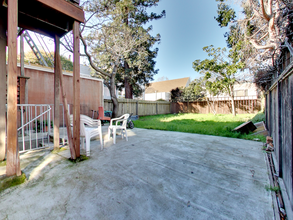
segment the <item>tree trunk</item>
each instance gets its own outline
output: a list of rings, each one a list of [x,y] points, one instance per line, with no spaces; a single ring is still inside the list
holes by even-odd
[[[124,65],[125,75],[124,83],[125,87],[125,98],[129,99],[133,99],[133,91],[132,86],[129,82],[128,71],[129,73],[129,66],[127,62],[125,61]]]
[[[118,117],[119,107],[118,99],[117,98],[115,88],[115,74],[112,74],[110,80],[110,90],[109,88],[110,92],[111,98],[113,105],[112,118],[116,118]]]
[[[124,81],[125,91],[125,98],[128,99],[133,99],[133,95],[132,86],[129,82],[129,78],[128,76],[129,70],[129,66],[127,62],[128,61],[124,61],[124,65],[125,77]],[[129,11],[127,7],[125,9],[126,14],[125,12],[124,24],[125,23],[127,27],[128,25],[128,11]]]
[[[236,112],[235,105],[234,95],[233,95],[229,98],[231,98],[232,110],[232,112],[233,116],[236,116]]]
[[[235,102],[234,97],[234,92],[231,92],[230,98],[231,98],[232,112],[233,116],[236,116]]]
[[[232,111],[233,116],[236,116],[235,102],[234,97],[234,87],[233,85],[229,85],[227,88],[230,99],[231,99]]]

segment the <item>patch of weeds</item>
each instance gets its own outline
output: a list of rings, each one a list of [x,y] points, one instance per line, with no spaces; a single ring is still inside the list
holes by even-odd
[[[265,188],[267,191],[271,191],[276,192],[280,191],[280,187],[276,186],[275,187],[268,185],[266,185]]]
[[[76,163],[84,161],[89,159],[90,158],[84,155],[80,155],[80,157],[75,159],[68,158],[70,159],[68,160],[74,163]]]
[[[61,148],[57,149],[59,150],[55,150],[51,151],[51,153],[56,154],[63,151],[68,150],[64,147]]]
[[[6,177],[0,180],[0,192],[6,189],[14,186],[19,185],[25,182],[26,178],[26,175],[23,173],[19,176]]]
[[[56,154],[60,152],[60,149],[56,150],[52,150],[51,153]]]

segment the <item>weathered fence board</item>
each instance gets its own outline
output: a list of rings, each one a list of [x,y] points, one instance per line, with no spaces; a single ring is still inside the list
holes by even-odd
[[[213,113],[211,106],[206,101],[186,102],[181,102],[173,103],[161,101],[149,101],[141,100],[123,99],[119,99],[119,110],[118,115],[122,115],[126,113],[132,113],[135,115],[145,116],[147,115],[166,114],[183,112],[188,113],[200,113],[202,114]],[[257,99],[253,99],[251,100],[236,100],[236,111],[238,114],[249,113],[256,113],[261,110],[261,101]],[[227,100],[221,100],[219,101],[215,101],[214,107],[217,114],[231,114],[231,102]],[[112,101],[104,99],[104,109],[111,111],[113,110]]]
[[[122,115],[126,113],[132,113],[135,115],[145,116],[146,115],[167,114],[171,113],[170,112],[170,104],[169,102],[159,101],[150,101],[140,100],[124,99],[120,99],[118,100],[119,104],[119,110],[118,115]],[[113,109],[112,101],[110,100],[106,100],[105,98],[104,103],[104,109],[110,111],[114,110]]]
[[[171,113],[177,113],[181,112],[188,113],[203,113],[201,114],[213,113],[213,109],[214,107],[216,113],[219,114],[229,114],[232,112],[231,101],[225,100],[221,100],[219,101],[215,101],[213,104],[212,102],[208,103],[207,101],[184,102],[171,103]],[[261,100],[257,99],[254,99],[250,100],[235,100],[236,112],[236,113],[240,114],[249,113],[256,113],[261,110]]]
[[[293,63],[291,63],[278,78],[272,85],[266,94],[266,124],[271,136],[273,137],[274,145],[274,152],[276,160],[278,173],[281,178],[283,179],[290,202],[293,209],[293,177],[292,175],[293,171],[292,167],[293,163],[292,159],[293,155],[292,151],[293,147],[293,140],[292,142],[293,132],[292,126],[293,120],[292,121],[293,107]]]

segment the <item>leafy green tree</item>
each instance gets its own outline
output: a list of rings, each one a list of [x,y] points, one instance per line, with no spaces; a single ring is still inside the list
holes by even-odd
[[[216,2],[219,2],[217,6],[218,6],[218,8],[217,12],[218,16],[216,17],[214,17],[217,21],[218,22],[220,27],[227,27],[228,25],[231,21],[235,21],[236,15],[236,14],[235,10],[230,7],[230,6],[226,4],[224,0],[216,0]]]
[[[206,91],[204,85],[203,79],[201,77],[200,79],[196,79],[191,82],[188,87],[183,88],[179,88],[173,89],[170,91],[171,95],[171,100],[172,102],[183,101],[195,101],[204,98]]]
[[[210,107],[210,108],[215,116],[217,112],[216,110],[216,106],[215,105],[218,101],[216,97],[221,94],[224,90],[224,87],[221,81],[210,81],[209,78],[203,78],[203,81],[205,85],[205,89],[206,93],[205,100]]]
[[[173,89],[170,91],[171,95],[171,101],[174,102],[182,101],[181,98],[182,100],[182,96],[183,92],[182,89],[177,87],[176,89]]]
[[[123,69],[118,69],[119,76],[119,88],[125,88],[125,98],[133,99],[133,95],[139,96],[142,92],[141,85],[147,84],[152,80],[154,75],[159,71],[155,69],[155,60],[159,48],[151,49],[154,45],[160,41],[160,34],[154,37],[150,35],[148,41],[143,43],[137,46],[141,49],[143,48],[146,52],[147,59],[145,60],[148,62],[141,62],[140,58],[137,55],[137,53],[132,53],[125,57]],[[164,10],[161,14],[151,13],[147,13],[148,8],[156,6],[159,0],[130,0],[134,10],[132,10],[126,5],[123,11],[123,20],[124,24],[132,28],[136,28],[138,26],[142,27],[150,21],[159,19],[166,15]],[[151,27],[145,29],[148,33],[151,29]],[[117,0],[112,1],[116,4]]]
[[[116,87],[122,86],[126,76],[128,76],[136,86],[138,81],[145,82],[153,78],[151,76],[157,72],[154,68],[154,62],[152,59],[156,56],[157,50],[151,52],[150,48],[159,40],[159,36],[153,38],[149,33],[151,28],[144,29],[143,24],[148,20],[145,18],[140,21],[135,18],[145,16],[145,10],[142,10],[140,14],[136,12],[141,8],[153,5],[159,1],[153,1],[149,0],[145,1],[117,0],[96,0],[94,1],[86,1],[84,7],[88,18],[81,30],[81,39],[84,46],[85,53],[92,68],[96,71],[96,75],[104,79],[104,84],[109,88],[113,105],[113,117],[118,116],[118,101],[115,93]],[[150,18],[156,19],[156,14],[151,13]],[[126,71],[122,71],[126,64],[127,66]],[[132,17],[127,17],[132,14]],[[140,91],[137,85],[137,90]],[[143,76],[147,73],[147,76]]]
[[[233,115],[236,115],[235,107],[234,94],[234,85],[237,81],[237,75],[244,67],[244,63],[240,61],[236,62],[229,56],[226,54],[226,50],[224,47],[223,49],[219,48],[215,48],[211,45],[203,48],[204,51],[207,52],[210,59],[200,60],[194,60],[193,65],[194,70],[204,75],[204,80],[206,81],[206,85],[213,91],[220,91],[224,93],[227,93],[231,100],[232,110]]]
[[[195,101],[204,98],[206,92],[203,80],[201,77],[200,79],[196,79],[191,82],[188,87],[185,87],[183,91],[182,98],[185,101]]]
[[[265,69],[269,70],[273,69],[278,70],[278,67],[281,61],[280,57],[282,48],[286,46],[293,51],[292,45],[286,43],[286,39],[293,41],[292,40],[292,35],[288,31],[288,27],[291,23],[290,18],[292,11],[293,5],[292,1],[284,0],[272,0],[268,1],[262,0],[241,0],[241,6],[243,9],[243,14],[240,19],[236,19],[234,10],[228,5],[226,0],[216,0],[218,2],[218,16],[215,18],[221,27],[229,26],[229,32],[226,33],[227,44],[234,52],[233,56],[242,60],[253,73],[261,72]]]
[[[121,90],[125,87],[125,98],[129,98],[131,99],[134,95],[138,97],[142,94],[143,90],[142,85],[147,85],[153,80],[153,76],[158,73],[158,69],[155,69],[155,65],[156,63],[154,59],[157,55],[158,51],[157,47],[155,50],[151,50],[152,45],[159,41],[155,37],[149,36],[149,40],[139,47],[145,48],[146,56],[144,60],[139,58],[137,53],[130,54],[130,56],[125,60],[124,65],[121,65],[117,72],[116,78],[117,82],[117,88]]]
[[[27,63],[35,64],[39,65],[43,65],[37,58],[33,52],[31,50],[30,52],[26,52],[24,55],[24,62]],[[62,69],[64,70],[73,71],[73,65],[72,61],[66,58],[66,57],[61,55],[61,59]],[[43,52],[45,51],[40,51],[40,52],[44,58],[49,67],[53,68],[54,66],[54,60],[51,60],[50,57],[54,57],[54,53],[52,51],[50,54]]]

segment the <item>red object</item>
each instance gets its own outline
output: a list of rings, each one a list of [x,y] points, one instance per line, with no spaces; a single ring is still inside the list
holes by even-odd
[[[98,119],[100,120],[104,120],[109,121],[112,119],[109,117],[104,116],[104,111],[103,107],[99,107],[98,112]]]

